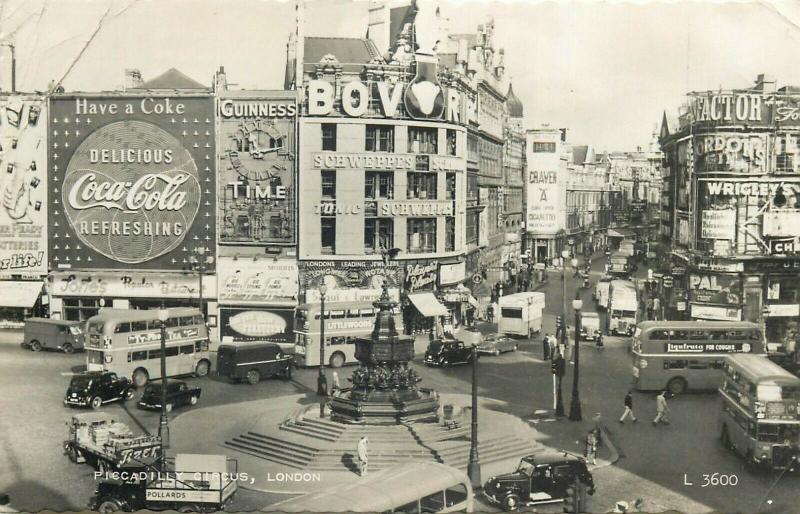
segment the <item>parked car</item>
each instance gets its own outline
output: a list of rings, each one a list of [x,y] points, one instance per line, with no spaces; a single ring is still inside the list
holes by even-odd
[[[523,505],[557,502],[563,500],[567,493],[567,487],[573,485],[577,479],[585,486],[589,495],[595,494],[595,487],[592,476],[587,467],[586,462],[582,457],[565,452],[561,453],[548,451],[522,457],[515,472],[492,477],[485,483],[484,494],[490,502],[499,505],[506,511],[513,511]]]
[[[82,350],[84,346],[84,335],[81,322],[34,317],[25,319],[24,338],[21,346],[36,352],[45,349],[57,349],[66,353],[72,353],[77,350]]]
[[[94,371],[81,373],[73,376],[68,387],[64,400],[64,405],[84,407],[88,406],[96,410],[106,403],[119,400],[131,400],[134,396],[135,388],[127,377],[118,377],[116,373],[107,371]]]
[[[456,340],[436,340],[429,343],[425,353],[424,360],[425,364],[429,366],[446,366],[471,363],[472,359],[472,347],[465,345],[462,341]]]
[[[167,380],[166,411],[171,412],[174,407],[188,405],[192,406],[196,404],[201,394],[201,388],[197,387],[189,387],[184,381]],[[142,409],[146,409],[161,410],[162,381],[148,383],[142,396],[136,405]]]
[[[280,376],[286,379],[290,379],[292,375],[293,359],[292,355],[285,354],[277,343],[270,343],[259,342],[255,343],[225,344],[219,346],[217,357],[217,372],[220,376],[224,376],[236,381],[245,380],[252,385],[257,384],[261,379],[276,376]]]
[[[482,354],[491,354],[496,356],[504,352],[516,351],[518,347],[518,341],[503,335],[488,334],[484,338],[481,343],[478,344],[478,352]]]

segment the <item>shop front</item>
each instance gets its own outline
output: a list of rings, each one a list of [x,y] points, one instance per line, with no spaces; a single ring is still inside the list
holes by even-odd
[[[0,329],[19,329],[24,328],[24,320],[29,317],[42,315],[42,299],[41,295],[43,286],[42,280],[20,281],[9,281],[0,281],[0,288],[2,288],[2,299],[0,303]]]
[[[270,341],[293,346],[293,326],[294,310],[298,303],[299,290],[297,262],[292,260],[277,260],[261,258],[222,257],[220,261],[219,274],[219,330],[221,343],[232,343],[250,341]]]
[[[744,263],[744,267],[749,294],[746,300],[748,307],[753,304],[757,310],[751,314],[753,318],[760,317],[763,323],[769,350],[782,352],[800,337],[800,326],[797,322],[800,318],[800,260],[795,257],[788,257],[783,259],[752,260]]]
[[[735,272],[705,271],[697,270],[690,273],[687,280],[691,317],[694,319],[742,321],[742,287],[740,275]]]
[[[402,305],[404,328],[407,334],[428,333],[434,326],[434,319],[430,309],[426,310],[412,300],[412,294],[416,299],[419,293],[426,293],[425,298],[431,297],[436,300],[435,304],[441,305],[439,301],[434,294],[437,290],[439,263],[435,260],[423,260],[403,261],[404,273],[403,285],[404,299]],[[449,314],[445,306],[440,306],[445,311],[436,315],[445,316]]]
[[[462,284],[465,278],[466,267],[464,262],[450,264],[439,264],[439,298],[448,311],[447,322],[455,328],[464,325],[472,325],[476,317],[476,310],[477,300],[473,298],[469,288]]]
[[[201,281],[199,275],[190,273],[146,272],[122,271],[115,272],[105,271],[87,272],[89,271],[54,271],[48,279],[47,289],[49,294],[50,314],[51,318],[79,321],[85,321],[104,308],[129,309],[156,309],[199,305]],[[217,321],[216,317],[217,305],[217,281],[215,276],[209,275],[202,278],[202,300],[209,313],[208,320],[212,339],[217,339]]]

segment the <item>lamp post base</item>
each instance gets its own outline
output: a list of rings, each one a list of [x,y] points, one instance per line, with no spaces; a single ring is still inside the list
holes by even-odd
[[[570,411],[568,419],[571,421],[582,421],[582,415],[580,401],[573,399],[570,406]]]
[[[470,480],[471,485],[474,491],[476,491],[482,488],[482,482],[480,464],[477,460],[473,461],[472,458],[468,464],[467,473]]]

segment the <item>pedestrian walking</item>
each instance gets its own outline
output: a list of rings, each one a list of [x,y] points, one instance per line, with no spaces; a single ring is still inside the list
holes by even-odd
[[[587,461],[588,462],[593,465],[596,465],[597,444],[597,438],[594,430],[589,430],[586,437],[584,455]]]
[[[338,373],[335,371],[333,371],[332,376],[332,393],[334,394],[338,392],[341,389],[340,384]]]
[[[653,421],[653,425],[657,425],[660,423],[669,424],[668,414],[670,410],[667,404],[666,397],[665,398],[666,391],[662,391],[656,398],[656,405],[657,415]]]
[[[601,413],[597,412],[593,417],[594,428],[593,430],[595,435],[596,441],[596,445],[599,446],[603,444],[602,433],[603,428],[602,417]]]
[[[624,398],[624,411],[620,419],[619,418],[619,423],[623,424],[627,417],[631,417],[634,424],[638,421],[633,411],[633,402],[632,391],[628,389],[628,391]]]
[[[546,333],[543,339],[543,359],[547,361],[550,357],[551,352],[550,345],[551,342],[549,333]]]
[[[367,436],[362,436],[359,441],[357,448],[359,468],[359,473],[362,477],[367,475],[368,471],[368,440]]]
[[[661,305],[660,300],[658,297],[654,297],[653,300],[653,320],[657,320],[661,319]]]
[[[653,318],[653,300],[652,298],[648,298],[646,302],[646,315],[648,320],[652,320]]]

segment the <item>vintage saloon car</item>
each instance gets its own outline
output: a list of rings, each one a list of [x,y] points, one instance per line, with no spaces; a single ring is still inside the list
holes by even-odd
[[[574,484],[577,478],[583,484],[590,495],[594,493],[595,488],[592,476],[587,468],[585,458],[565,452],[561,453],[549,451],[526,456],[522,458],[516,471],[490,478],[484,488],[484,493],[489,501],[500,506],[507,511],[515,510],[521,506],[539,503],[549,503],[563,500],[566,496],[568,487]]]
[[[446,366],[471,363],[472,359],[472,347],[465,345],[463,341],[445,339],[447,340],[435,340],[430,342],[425,352],[424,363],[429,366]]]
[[[516,351],[518,347],[518,341],[502,335],[496,334],[488,334],[478,345],[478,353],[485,354],[498,355],[505,352]]]
[[[185,382],[172,380],[167,380],[166,412],[171,412],[174,407],[186,405],[195,405],[200,397],[201,391],[199,387],[190,388]],[[162,382],[155,382],[147,385],[141,398],[136,405],[142,409],[161,409]]]
[[[84,407],[89,406],[94,409],[98,409],[105,403],[120,400],[129,400],[134,397],[135,389],[132,383],[125,377],[118,377],[116,373],[105,371],[99,372],[84,372],[73,376],[68,387],[64,400],[64,405]]]

